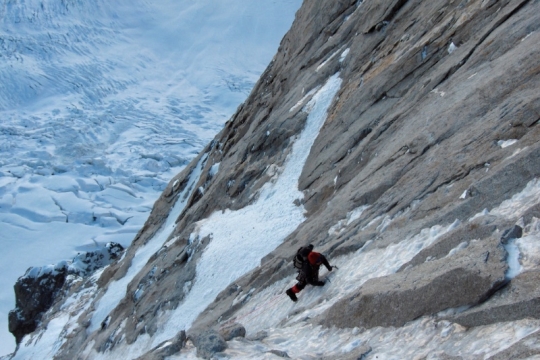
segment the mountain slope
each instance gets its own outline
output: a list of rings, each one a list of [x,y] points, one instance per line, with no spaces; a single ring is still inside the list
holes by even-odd
[[[534,288],[540,266],[539,108],[539,1],[345,1],[305,1],[274,58],[243,105],[204,151],[169,183],[124,258],[85,283],[94,294],[62,327],[70,339],[44,328],[22,340],[58,339],[58,358],[174,358],[212,357],[206,341],[220,336],[206,331],[238,323],[247,331],[246,338],[224,341],[215,347],[216,356],[275,358],[286,354],[295,358],[514,358],[539,354],[535,342],[539,333],[538,293]],[[291,260],[298,247],[312,242],[338,269],[324,275],[326,286],[302,290],[295,304],[283,292],[295,282]],[[40,345],[21,345],[16,358],[22,358]],[[52,322],[64,312],[60,305],[46,317]],[[65,296],[70,300],[82,293],[74,285]]]
[[[19,0],[3,2],[0,9],[0,243],[3,249],[0,266],[0,354],[6,354],[16,347],[8,329],[8,312],[14,308],[13,284],[30,266],[43,266],[74,258],[80,253],[95,251],[112,241],[128,246],[146,220],[154,202],[172,177],[184,168],[215,135],[247,95],[274,54],[285,31],[289,28],[301,1],[265,1],[247,4],[236,1],[114,1],[96,1]]]

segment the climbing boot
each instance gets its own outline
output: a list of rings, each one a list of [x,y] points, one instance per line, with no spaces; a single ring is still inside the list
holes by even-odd
[[[292,290],[292,289],[289,288],[286,292],[286,293],[290,298],[293,302],[296,302],[298,299],[295,294]]]

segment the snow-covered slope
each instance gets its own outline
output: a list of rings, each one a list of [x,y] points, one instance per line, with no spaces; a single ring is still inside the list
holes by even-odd
[[[153,204],[172,176],[181,170],[219,130],[244,99],[274,54],[285,31],[289,28],[300,1],[141,1],[102,1],[19,0],[4,2],[0,8],[0,241],[2,248],[0,261],[0,355],[14,350],[13,336],[7,332],[7,313],[14,307],[13,284],[29,267],[55,263],[113,240],[127,246],[144,223]]]
[[[39,328],[23,337],[14,358],[149,359],[239,358],[358,359],[494,359],[537,358],[540,354],[540,208],[540,69],[540,1],[346,0],[342,1],[304,1],[277,52],[244,103],[220,131],[189,164],[166,185],[144,225],[122,257],[89,278],[66,284],[53,307],[43,315]],[[322,287],[307,286],[293,303],[284,291],[295,284],[296,273],[291,261],[299,247],[311,243],[337,268],[321,272]]]

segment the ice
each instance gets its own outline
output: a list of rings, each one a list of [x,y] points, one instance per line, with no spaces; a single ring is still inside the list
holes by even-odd
[[[340,57],[340,62],[343,62],[346,58],[350,51],[350,48],[348,48],[344,51],[343,52]]]
[[[214,176],[216,175],[219,170],[220,163],[216,163],[212,165],[209,171],[209,175],[213,177]]]
[[[14,198],[12,203],[11,212],[26,218],[34,222],[66,222],[67,216],[62,212],[60,207],[55,202],[51,195],[51,193],[37,187],[21,187],[18,194]]]
[[[519,259],[519,263],[514,266],[523,272],[533,270],[538,270],[540,267],[540,231],[536,230],[535,231],[528,234],[528,235],[521,238],[513,241],[516,247],[515,251],[519,255],[516,260]],[[516,257],[515,253],[512,258]],[[510,258],[510,252],[509,255]]]
[[[456,247],[449,251],[449,252],[446,257],[448,257],[452,256],[458,252],[462,250],[467,248],[469,244],[467,241],[464,241],[456,246]]]
[[[491,216],[492,215],[508,218],[519,218],[526,209],[540,202],[540,181],[536,179],[531,180],[522,191],[515,195],[510,199],[504,201],[496,208],[490,211]]]
[[[84,224],[90,224],[94,221],[93,210],[94,204],[87,200],[81,199],[71,192],[65,193],[60,193],[52,195],[52,199],[67,217],[66,222],[76,222]]]
[[[50,190],[54,192],[77,192],[80,188],[77,180],[69,176],[59,176],[41,177],[43,176],[36,177],[34,176],[29,179],[29,183],[38,183],[46,189]]]
[[[305,95],[304,95],[302,99],[297,102],[294,106],[290,108],[289,112],[293,112],[296,111],[304,105],[307,99],[313,96],[320,88],[320,86],[316,86],[316,87],[312,89]],[[269,134],[269,132],[267,132],[267,137]]]
[[[328,230],[328,235],[336,235],[344,231],[346,227],[356,220],[360,218],[363,212],[371,206],[367,205],[364,205],[357,208],[352,211],[348,212],[345,219],[340,220]]]
[[[519,140],[516,139],[510,139],[506,140],[499,140],[496,144],[502,148],[505,148],[514,144]]]
[[[523,268],[519,262],[520,252],[519,248],[516,244],[515,239],[510,239],[504,246],[508,254],[507,261],[509,267],[505,275],[506,279],[511,280],[522,272]]]
[[[317,72],[321,69],[335,57],[341,50],[340,48],[338,51],[336,51],[329,56],[324,62],[319,65],[316,69]],[[345,58],[343,57],[344,58],[340,58],[340,62]]]

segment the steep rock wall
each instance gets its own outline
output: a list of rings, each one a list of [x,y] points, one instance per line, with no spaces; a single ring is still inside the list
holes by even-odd
[[[305,207],[305,220],[272,253],[260,255],[262,264],[227,286],[188,329],[188,337],[237,318],[246,301],[276,283],[295,276],[290,261],[298,246],[311,243],[331,259],[356,252],[390,248],[438,224],[456,225],[392,273],[356,284],[343,299],[331,299],[327,311],[310,322],[327,326],[352,327],[402,326],[407,322],[426,315],[431,316],[449,307],[473,306],[453,320],[471,326],[506,320],[487,318],[489,299],[507,281],[507,249],[499,242],[500,232],[523,217],[524,226],[531,222],[536,209],[468,221],[478,213],[498,206],[540,174],[540,94],[539,40],[540,0],[405,1],[401,0],[305,1],[276,55],[244,104],[200,155],[169,184],[123,260],[105,270],[98,282],[97,302],[109,286],[126,275],[139,250],[144,248],[162,229],[173,206],[182,200],[186,203],[164,245],[139,270],[128,283],[126,295],[112,311],[107,325],[98,331],[84,331],[92,317],[92,307],[79,318],[81,326],[62,347],[60,357],[75,358],[81,349],[105,353],[124,343],[130,344],[145,336],[154,336],[167,315],[183,301],[189,291],[185,285],[196,281],[196,264],[213,237],[192,241],[200,221],[214,213],[242,209],[255,201],[262,187],[278,176],[297,137],[305,126],[309,114],[303,109],[329,77],[339,72],[341,86],[328,109],[327,118],[310,151],[297,185],[304,195],[295,205]],[[537,295],[513,296],[511,288],[492,306],[507,309],[517,306],[512,319],[538,316]],[[515,288],[527,288],[535,276],[521,274],[514,283]],[[452,249],[466,241],[469,253],[452,255]],[[393,304],[373,315],[368,309],[382,303]],[[236,301],[246,289],[254,289],[241,301]],[[362,208],[361,216],[352,218],[351,213]],[[504,351],[522,351],[519,345]],[[265,238],[253,238],[252,242],[264,242]]]

